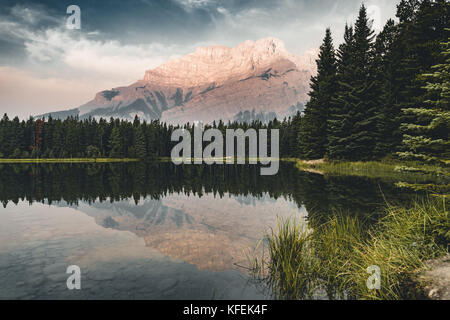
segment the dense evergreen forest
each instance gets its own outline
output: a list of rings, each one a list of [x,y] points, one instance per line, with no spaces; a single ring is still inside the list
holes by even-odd
[[[347,25],[345,29],[344,41],[335,51],[331,31],[327,29],[317,62],[319,72],[311,81],[310,99],[300,123],[298,137],[298,157],[308,159],[318,159],[326,157],[335,160],[378,160],[392,156],[408,159],[432,161],[449,158],[449,146],[448,135],[450,123],[450,44],[449,40],[450,2],[443,0],[402,0],[397,7],[398,24],[390,19],[379,34],[375,37],[365,7],[361,6],[358,18],[353,26]]]
[[[62,120],[56,120],[51,118],[45,120],[39,119],[35,120],[31,118],[27,121],[20,122],[17,117],[11,121],[6,114],[0,121],[0,157],[11,158],[94,158],[104,157],[119,158],[153,158],[170,157],[172,149],[178,142],[171,142],[171,136],[173,131],[181,127],[168,125],[155,120],[148,123],[137,118],[132,122],[112,118],[108,121],[104,120],[87,119],[82,121],[73,117]],[[245,131],[250,128],[257,129],[280,129],[280,154],[287,156],[295,156],[297,146],[295,124],[299,123],[300,113],[293,119],[288,119],[281,122],[276,119],[265,124],[259,121],[255,121],[249,124],[236,122],[225,124],[221,121],[217,124],[205,125],[203,129],[218,128],[225,137],[226,129],[236,129],[241,128]],[[191,132],[192,138],[195,124],[187,124],[182,127]],[[204,146],[210,143],[205,142]]]
[[[236,122],[225,124],[221,121],[208,126],[220,129],[224,133],[227,128],[280,129],[280,156],[285,157],[298,157],[303,159],[360,160],[377,160],[393,157],[426,161],[449,160],[450,94],[450,2],[446,0],[402,0],[398,6],[397,21],[389,20],[377,36],[372,29],[365,5],[361,6],[358,18],[354,25],[346,25],[344,41],[338,48],[334,48],[331,29],[327,29],[317,62],[318,72],[311,80],[310,99],[303,114],[281,121],[275,119],[267,123],[256,121],[249,123]],[[144,158],[169,157],[172,147],[177,143],[171,142],[171,132],[179,127],[170,126],[158,121],[142,122],[137,118],[132,122],[115,119],[105,120],[69,118],[65,120],[31,118],[27,121],[20,121],[17,117],[11,120],[5,114],[0,121],[0,158],[20,158],[121,157]],[[186,124],[185,129],[193,130],[193,124]]]

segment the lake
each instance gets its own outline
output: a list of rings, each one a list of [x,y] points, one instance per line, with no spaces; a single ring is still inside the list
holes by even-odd
[[[379,208],[386,203],[401,204],[409,201],[416,195],[395,187],[393,181],[356,177],[328,176],[300,171],[290,163],[281,162],[278,176],[260,176],[259,166],[208,166],[188,165],[178,166],[165,162],[157,163],[0,165],[0,299],[237,299],[269,299],[273,296],[262,284],[253,280],[248,271],[252,256],[260,253],[260,244],[265,235],[277,226],[277,219],[297,218],[312,228],[326,220],[328,213],[336,210],[351,215],[359,215],[370,223],[379,220]],[[81,290],[68,290],[66,268],[75,264],[81,268]]]

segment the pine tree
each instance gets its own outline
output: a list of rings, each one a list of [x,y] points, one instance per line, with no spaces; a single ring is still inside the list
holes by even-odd
[[[397,13],[400,23],[395,25],[393,21],[388,21],[384,30],[377,38],[376,47],[378,62],[381,58],[382,63],[376,67],[378,71],[378,80],[382,85],[380,106],[377,114],[377,139],[376,154],[382,157],[390,154],[394,154],[402,148],[403,133],[400,129],[400,124],[414,121],[415,117],[412,113],[403,113],[401,109],[410,108],[423,104],[428,99],[421,74],[427,72],[431,67],[441,61],[439,44],[445,39],[444,29],[450,18],[450,5],[448,1],[410,0],[402,0],[397,7]]]
[[[450,3],[446,0],[439,0],[435,1],[425,0],[402,0],[398,7],[397,16],[400,20],[398,27],[398,33],[392,49],[395,68],[393,74],[394,78],[393,85],[395,96],[395,109],[409,108],[413,108],[427,99],[425,96],[427,92],[424,87],[423,82],[420,78],[420,75],[429,71],[432,66],[441,62],[441,58],[440,54],[441,50],[440,43],[447,40],[445,29],[448,25],[450,18]],[[404,114],[399,122],[404,122],[414,120],[411,116]]]
[[[123,146],[120,129],[119,125],[117,125],[117,121],[111,132],[110,138],[109,140],[110,156],[113,158],[119,158],[123,156],[124,155],[123,150]]]
[[[15,117],[10,124],[10,128],[9,133],[10,131],[10,140],[9,142],[11,146],[12,158],[20,158],[21,156],[22,151],[24,147],[24,130],[22,126],[18,117]]]
[[[330,103],[336,87],[336,60],[332,37],[330,29],[327,29],[325,37],[321,46],[318,60],[316,61],[318,71],[317,75],[311,78],[311,92],[309,93],[310,99],[306,106],[305,115],[301,121],[301,125],[299,129],[298,140],[300,157],[307,159],[319,159],[324,157],[326,152],[326,147],[328,143],[327,138],[327,131],[329,115]]]
[[[147,157],[147,148],[145,136],[142,126],[138,125],[140,126],[135,127],[134,140],[133,144],[135,149],[135,152],[137,157],[142,159],[146,157]]]
[[[432,73],[423,74],[423,78],[428,80],[427,85],[423,87],[427,92],[430,99],[425,101],[423,108],[407,108],[403,110],[405,114],[413,115],[417,121],[410,123],[403,123],[402,127],[405,133],[403,142],[408,151],[398,153],[402,159],[410,159],[426,161],[433,161],[448,160],[450,157],[450,143],[448,138],[450,126],[450,37],[448,41],[442,44],[444,50],[441,55],[445,58],[445,62],[432,67]]]
[[[376,131],[377,132],[375,154],[379,159],[394,153],[402,142],[402,135],[400,129],[400,120],[402,112],[401,107],[396,103],[397,93],[395,86],[395,72],[398,67],[394,50],[399,28],[391,18],[387,22],[383,30],[377,37],[375,45],[375,59],[374,64],[377,87],[380,91],[380,103],[376,113],[377,124]]]
[[[7,114],[5,113],[1,121],[0,122],[0,132],[1,138],[0,140],[2,144],[1,145],[0,153],[5,157],[10,157],[12,154],[14,150],[14,145],[12,144],[13,132],[13,127],[11,122]]]
[[[351,88],[346,84],[352,80],[352,74],[354,37],[353,27],[346,25],[344,35],[344,43],[341,44],[337,52],[337,86],[336,91],[332,98],[327,130],[327,140],[328,138],[327,155],[329,159],[341,159],[346,158],[346,138],[351,129],[351,123],[349,122],[348,115],[350,111],[350,106],[348,102],[344,97],[345,93]]]
[[[62,120],[57,120],[53,132],[53,139],[52,137],[53,144],[52,148],[53,152],[54,157],[59,157],[62,153],[64,146],[64,134],[63,125],[61,121]]]
[[[379,92],[375,76],[374,63],[374,32],[370,26],[365,6],[362,4],[355,26],[355,31],[351,38],[352,42],[344,44],[345,54],[350,56],[350,61],[344,61],[342,75],[338,73],[339,89],[336,96],[334,110],[338,113],[332,117],[331,126],[331,134],[329,138],[329,157],[334,159],[355,160],[369,160],[374,158],[374,150],[376,142],[376,110],[378,106]]]
[[[66,127],[66,132],[64,149],[70,157],[77,157],[78,152],[79,148],[79,141],[78,122],[78,118],[69,118],[69,119],[65,121]]]

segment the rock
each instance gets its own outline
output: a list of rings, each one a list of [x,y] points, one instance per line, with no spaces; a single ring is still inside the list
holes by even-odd
[[[427,262],[426,265],[429,269],[421,278],[420,281],[425,284],[425,292],[428,298],[435,300],[450,300],[450,255],[445,256],[445,257]]]
[[[283,42],[277,39],[271,38],[266,38],[255,42],[251,41],[247,41],[234,48],[230,48],[223,46],[214,46],[198,48],[195,52],[179,59],[170,61],[153,70],[147,71],[143,81],[157,85],[163,85],[171,87],[179,87],[184,88],[197,87],[214,84],[218,87],[231,80],[237,81],[252,76],[257,76],[259,72],[264,71],[281,60],[288,60],[294,63],[294,67],[302,68],[310,68],[311,66],[297,64],[298,58],[291,54],[286,50]]]

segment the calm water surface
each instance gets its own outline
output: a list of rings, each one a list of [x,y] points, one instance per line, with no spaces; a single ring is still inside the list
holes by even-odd
[[[331,209],[361,215],[376,220],[373,214],[384,201],[383,194],[393,203],[408,201],[412,195],[396,189],[391,181],[372,180],[363,178],[329,177],[299,171],[290,164],[282,164],[278,175],[273,177],[261,177],[257,166],[175,166],[169,163],[138,164],[90,164],[8,165],[0,166],[0,200],[3,205],[0,209],[0,299],[270,299],[272,295],[251,280],[248,274],[249,259],[265,233],[276,227],[278,218],[305,218],[307,224],[313,226],[324,221]],[[70,265],[78,265],[81,269],[81,290],[68,291],[66,268]]]

